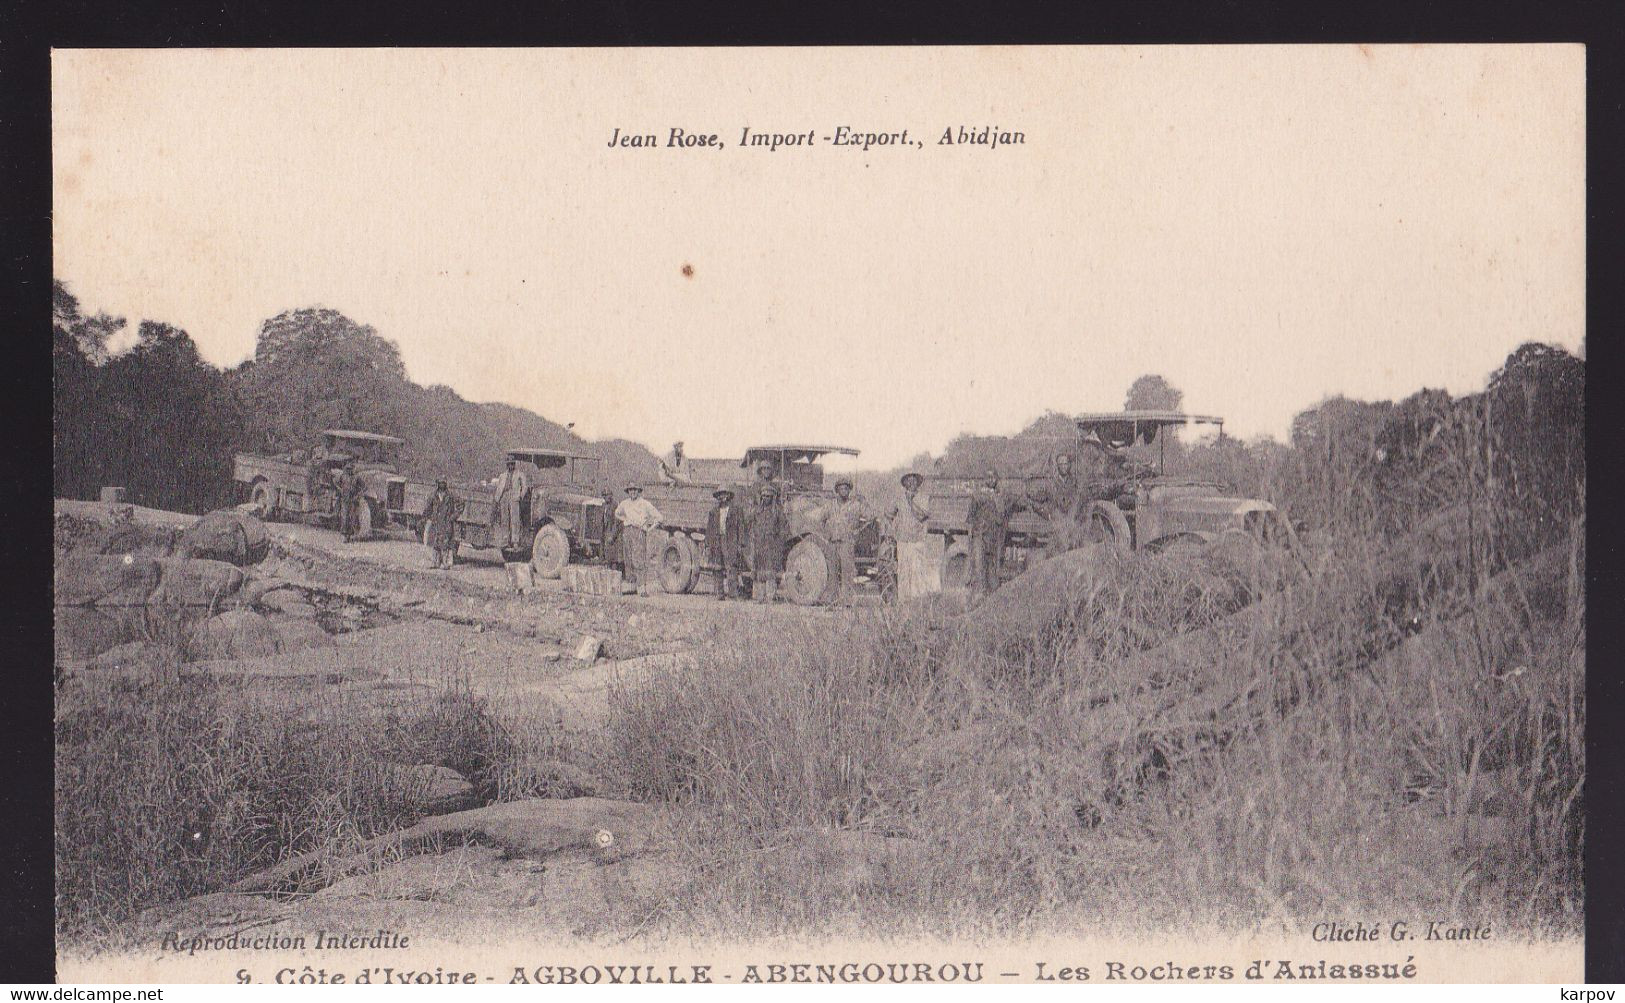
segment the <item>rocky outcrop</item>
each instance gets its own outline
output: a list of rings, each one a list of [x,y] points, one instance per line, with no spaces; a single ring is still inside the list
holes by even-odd
[[[270,538],[263,521],[251,514],[232,509],[209,512],[181,534],[176,547],[177,553],[188,557],[223,561],[239,567],[247,567],[263,561],[269,552]]]
[[[277,654],[280,650],[281,636],[275,627],[263,615],[247,610],[234,610],[215,615],[202,622],[192,634],[188,648],[193,659],[240,659],[264,657]]]
[[[472,808],[476,801],[476,793],[472,784],[461,774],[447,767],[428,764],[411,766],[390,766],[386,774],[386,783],[408,805],[427,815],[440,815]]]
[[[300,855],[238,881],[228,891],[249,893],[310,888],[311,883],[325,884],[370,869],[387,856],[411,856],[442,847],[473,844],[494,847],[505,857],[541,861],[563,856],[606,856],[640,852],[650,846],[656,811],[649,805],[596,798],[579,798],[564,800],[533,799],[500,804],[434,817],[402,830],[369,840],[354,852],[338,856],[319,852]]]
[[[244,577],[241,570],[226,562],[172,558],[160,558],[131,554],[119,556],[88,553],[74,553],[60,558],[54,570],[54,597],[57,606],[126,607],[160,605],[187,606],[211,606],[231,597],[243,585]]]

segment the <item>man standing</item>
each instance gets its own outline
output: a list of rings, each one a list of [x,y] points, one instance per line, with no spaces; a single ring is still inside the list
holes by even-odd
[[[1055,556],[1077,546],[1082,540],[1081,510],[1085,501],[1084,484],[1074,471],[1072,454],[1063,451],[1054,458],[1052,474],[1040,485],[1033,498],[1036,510],[1049,524],[1046,545],[1047,556]]]
[[[432,551],[433,567],[437,569],[449,569],[453,566],[456,546],[455,535],[455,521],[463,508],[463,502],[449,491],[446,479],[437,479],[436,488],[429,498],[424,511],[425,531],[425,542]]]
[[[865,522],[872,518],[869,507],[861,497],[854,495],[852,481],[844,476],[837,479],[834,490],[837,498],[826,508],[824,521],[827,536],[836,549],[839,557],[839,579],[835,605],[840,606],[851,605],[856,575],[855,558],[855,539],[859,530]]]
[[[659,460],[660,474],[663,480],[668,483],[689,485],[693,484],[691,463],[685,454],[685,443],[677,440],[673,445],[672,450]]]
[[[753,597],[757,602],[770,603],[774,600],[779,579],[784,569],[785,553],[789,534],[788,521],[783,508],[778,502],[778,489],[772,482],[760,484],[758,491],[758,501],[749,518],[750,563],[753,580]]]
[[[521,508],[522,501],[528,488],[528,479],[523,471],[518,470],[516,460],[510,457],[505,464],[505,471],[497,480],[491,517],[493,544],[506,554],[511,551],[521,549],[526,542]]]
[[[903,602],[940,589],[940,553],[940,545],[933,547],[932,543],[940,539],[926,532],[930,513],[927,500],[919,494],[924,477],[915,471],[902,475],[901,482],[904,492],[904,502],[895,512],[892,525],[897,548],[898,599]]]
[[[359,513],[362,486],[355,469],[355,463],[352,459],[346,461],[334,479],[340,517],[340,529],[344,543],[352,542],[361,531]]]
[[[1009,516],[1016,505],[1014,500],[999,490],[999,478],[996,471],[989,469],[986,474],[983,484],[972,491],[968,516],[970,535],[970,577],[969,586],[972,596],[985,596],[999,587],[999,570]]]
[[[712,492],[717,503],[708,516],[706,534],[707,562],[718,569],[716,597],[720,602],[737,596],[747,537],[743,516],[734,505],[734,490],[724,485]]]
[[[634,585],[641,596],[649,596],[648,573],[648,535],[663,522],[663,516],[652,503],[641,497],[641,485],[631,484],[625,488],[626,497],[617,505],[615,516],[622,525],[621,537],[622,557],[628,585]]]

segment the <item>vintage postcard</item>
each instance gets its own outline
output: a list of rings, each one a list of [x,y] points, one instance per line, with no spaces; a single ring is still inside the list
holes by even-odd
[[[53,72],[56,895],[59,978],[79,981],[335,984],[1556,982],[1582,977],[1585,738],[1585,49],[1577,44],[687,49],[56,50]]]

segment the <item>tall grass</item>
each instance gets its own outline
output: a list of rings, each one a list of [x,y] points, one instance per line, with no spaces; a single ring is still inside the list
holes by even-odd
[[[58,688],[56,726],[56,856],[58,929],[67,938],[97,937],[146,906],[211,891],[296,853],[351,845],[417,820],[420,809],[399,766],[427,763],[458,769],[489,797],[516,750],[481,700],[455,682],[389,712],[295,691],[272,694],[204,675],[162,671],[147,679],[73,679]]]
[[[1191,924],[1299,924],[1370,909],[1481,916],[1521,930],[1575,929],[1579,883],[1583,617],[1565,571],[1503,577],[1491,593],[1457,582],[1410,596],[1402,619],[1393,616],[1382,567],[1363,550],[1336,554],[1319,577],[1242,608],[1230,582],[1172,558],[1130,557],[1100,579],[1039,599],[1046,615],[1013,633],[959,631],[928,607],[859,621],[756,631],[710,651],[697,671],[662,675],[613,693],[609,737],[633,794],[687,804],[699,818],[682,850],[703,880],[684,892],[682,924],[702,932],[800,932],[877,919],[896,932],[968,933]],[[784,867],[783,861],[842,829],[893,836],[886,866],[856,885],[840,866]]]

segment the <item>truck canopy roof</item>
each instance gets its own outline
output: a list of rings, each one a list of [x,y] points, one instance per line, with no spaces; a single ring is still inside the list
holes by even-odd
[[[1188,414],[1172,411],[1145,410],[1079,414],[1074,421],[1083,433],[1096,432],[1103,440],[1127,443],[1138,440],[1148,444],[1153,441],[1162,427],[1201,424],[1213,424],[1222,427],[1224,419],[1216,416]]]
[[[825,454],[836,453],[855,457],[859,455],[859,450],[847,447],[824,445],[809,445],[788,444],[784,445],[761,445],[747,448],[741,466],[748,466],[766,454],[784,454],[789,460],[814,460]]]
[[[522,458],[532,456],[542,456],[557,458],[597,459],[599,458],[593,455],[552,448],[540,447],[515,447],[506,450],[505,456],[509,457]]]
[[[397,437],[376,433],[355,430],[330,429],[322,431],[321,435],[342,439],[377,442],[394,445],[403,445],[405,440]]]

